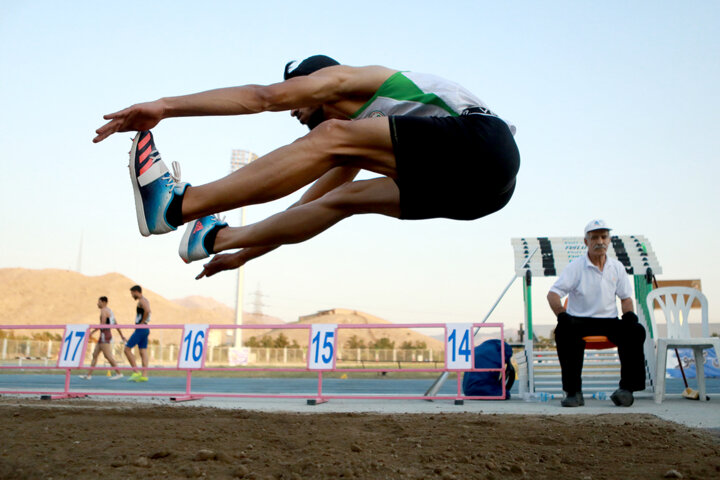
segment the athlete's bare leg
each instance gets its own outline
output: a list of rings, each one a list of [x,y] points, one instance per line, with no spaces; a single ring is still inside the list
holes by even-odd
[[[147,368],[149,364],[148,357],[148,349],[146,348],[139,348],[141,359],[143,369],[142,370],[142,376],[145,377],[147,376]]]
[[[317,127],[307,135],[258,159],[234,173],[217,181],[201,186],[188,188],[183,199],[182,212],[184,222],[247,205],[268,202],[285,196],[311,183],[335,166],[350,165],[375,172],[392,178],[396,178],[396,166],[390,134],[388,118],[371,118],[357,121],[328,120]]]
[[[119,376],[122,372],[117,368],[118,366],[112,354],[111,345],[107,343],[99,343],[100,349],[107,360],[114,369]]]
[[[218,232],[214,246],[215,252],[238,248],[299,243],[313,237],[351,215],[365,213],[376,213],[398,218],[400,214],[399,191],[395,181],[386,177],[347,183],[333,190],[322,197],[306,204],[298,206],[272,216],[258,223],[243,227],[223,228]]]
[[[90,364],[91,369],[89,369],[87,374],[85,377],[89,380],[94,370],[92,368],[96,366],[100,351],[100,345],[102,345],[98,342],[95,347],[93,351],[92,361],[91,362],[91,366]]]
[[[132,349],[126,346],[124,349],[125,356],[127,357],[128,361],[133,369],[133,372],[137,373],[137,366],[134,354],[132,353]]]

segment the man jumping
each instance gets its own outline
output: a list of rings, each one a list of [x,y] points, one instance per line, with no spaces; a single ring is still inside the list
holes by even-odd
[[[375,213],[402,219],[446,218],[471,221],[502,209],[509,201],[514,190],[520,159],[513,135],[516,128],[498,117],[483,102],[461,86],[433,75],[393,70],[382,66],[347,67],[328,57],[317,54],[298,64],[286,64],[283,82],[266,86],[250,85],[214,90],[138,104],[103,117],[110,121],[97,130],[96,143],[117,132],[137,131],[130,154],[130,173],[134,190],[139,228],[144,236],[172,231],[185,222],[189,222],[179,248],[180,255],[187,263],[227,250],[242,249],[232,254],[216,255],[196,278],[237,267],[284,244],[304,242],[353,214]],[[171,175],[156,148],[150,130],[165,118],[186,116],[233,115],[287,110],[312,131],[294,142],[273,151],[218,181],[195,187],[180,182],[178,169]],[[229,228],[215,213],[281,198],[313,182],[312,186],[293,207],[250,226]],[[381,178],[353,181],[361,169],[380,174]]]

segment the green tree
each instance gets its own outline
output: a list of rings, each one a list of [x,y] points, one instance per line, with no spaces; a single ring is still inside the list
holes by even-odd
[[[252,335],[249,339],[244,342],[244,346],[252,348],[256,348],[260,347],[260,345],[256,337]]]
[[[366,348],[366,346],[364,340],[360,338],[356,335],[352,335],[346,342],[345,344],[345,348],[352,349],[362,349]]]
[[[415,349],[427,349],[427,346],[426,342],[422,341],[415,341],[414,343],[411,341],[405,341],[401,344],[400,349],[408,350]]]
[[[267,348],[272,348],[274,347],[274,343],[273,338],[267,335],[265,335],[261,337],[260,342],[260,347]]]
[[[379,338],[376,342],[372,343],[370,347],[374,349],[394,349],[395,345],[395,342],[392,342],[389,338],[385,337]]]
[[[282,333],[280,333],[275,339],[273,343],[273,347],[276,348],[283,348],[287,347],[291,344],[290,343],[287,337]]]
[[[60,334],[56,333],[55,334],[48,332],[41,332],[39,333],[33,333],[32,335],[32,339],[35,340],[49,340],[60,341],[62,340],[62,336]]]

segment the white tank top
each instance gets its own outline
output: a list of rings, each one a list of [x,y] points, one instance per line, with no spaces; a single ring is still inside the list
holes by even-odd
[[[411,72],[396,72],[385,81],[370,100],[351,116],[352,119],[358,119],[396,115],[423,116],[460,116],[469,109],[473,109],[474,114],[496,116],[485,103],[463,87],[458,84],[434,75]],[[516,127],[504,119],[514,136]]]

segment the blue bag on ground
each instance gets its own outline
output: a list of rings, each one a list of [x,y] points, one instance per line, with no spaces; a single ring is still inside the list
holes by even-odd
[[[718,358],[718,354],[713,347],[703,351],[704,361],[703,367],[704,371],[705,378],[720,378],[720,362]],[[685,349],[681,348],[678,352],[682,361],[686,378],[696,378],[697,376],[694,354],[692,349]],[[677,357],[672,350],[668,350],[667,367],[667,375],[671,378],[682,378],[682,374],[677,363]]]
[[[500,377],[500,372],[465,372],[463,376],[463,391],[465,396],[494,396],[498,397],[502,395],[502,377]],[[500,368],[500,354],[501,347],[500,340],[492,339],[494,340],[488,340],[475,347],[474,352],[474,368]],[[510,361],[512,354],[512,347],[506,342],[504,348],[505,364],[507,365],[506,376],[506,394],[505,399],[510,399],[510,394],[509,390],[514,382],[515,372]]]

